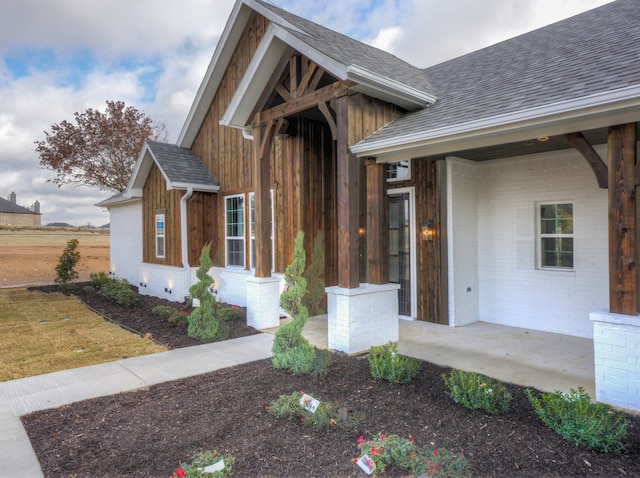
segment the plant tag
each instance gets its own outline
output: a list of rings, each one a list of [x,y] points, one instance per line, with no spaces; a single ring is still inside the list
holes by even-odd
[[[360,458],[357,462],[358,466],[368,475],[371,475],[375,470],[375,465],[374,461],[370,458],[368,454],[366,454]]]
[[[320,402],[316,399],[310,396],[311,395],[304,394],[300,399],[300,404],[303,408],[312,413],[315,413],[318,406]]]
[[[202,472],[207,473],[212,473],[216,472],[221,471],[225,468],[224,459],[221,459],[221,460],[217,462],[202,469]]]

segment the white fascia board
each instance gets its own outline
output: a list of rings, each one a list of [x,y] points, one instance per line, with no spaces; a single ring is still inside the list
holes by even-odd
[[[167,189],[186,190],[190,188],[194,191],[203,192],[217,192],[220,190],[220,186],[206,185],[201,185],[193,183],[176,182],[172,182],[170,186],[168,185]]]
[[[274,71],[279,69],[284,55],[289,46],[276,38],[275,33],[279,27],[272,23],[268,27],[255,53],[228,106],[219,122],[220,125],[244,129],[254,108],[259,101],[266,87],[273,77]]]
[[[435,103],[436,97],[392,79],[378,75],[366,69],[356,65],[352,65],[347,68],[347,75],[348,79],[373,90],[381,93],[402,102],[401,106],[405,105],[410,107],[406,109],[415,109]]]
[[[256,4],[247,0],[236,2],[217,45],[202,82],[199,87],[176,144],[182,147],[190,148],[208,111],[236,47],[252,14]]]
[[[357,144],[350,147],[351,151],[358,156],[384,157],[414,157],[426,154],[439,154],[458,149],[484,146],[534,137],[532,131],[539,135],[550,135],[576,131],[636,121],[640,121],[640,84],[629,87],[506,114],[412,134],[400,136],[366,144]]]
[[[126,191],[128,192],[133,190],[137,187],[141,187],[139,183],[146,181],[146,179],[152,166],[153,158],[148,158],[147,153],[152,156],[152,153],[147,142],[145,142],[134,167]]]
[[[141,201],[141,197],[120,196],[116,198],[109,198],[102,201],[93,205],[100,207],[108,208],[121,206],[132,203],[136,203]]]
[[[251,0],[246,0],[245,3],[258,13],[268,19],[273,23],[283,24],[288,28],[296,31],[300,33],[305,33],[294,25],[283,18],[277,15],[273,12],[260,4]]]

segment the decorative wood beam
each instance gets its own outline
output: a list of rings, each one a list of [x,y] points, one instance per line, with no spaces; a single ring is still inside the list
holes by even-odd
[[[337,139],[337,129],[335,121],[325,101],[318,102],[318,107],[321,112],[324,116],[328,124],[331,131],[333,141]]]
[[[289,63],[290,79],[289,77],[290,84],[289,88],[290,92],[290,97],[294,100],[297,96],[297,56],[292,56]]]
[[[579,132],[563,135],[566,142],[577,150],[585,158],[595,174],[599,187],[605,190],[608,186],[608,175],[607,166],[582,133]]]
[[[348,136],[348,96],[342,96],[336,100],[337,128],[336,152],[337,158],[338,245],[338,283],[339,287],[350,289],[359,287],[359,205],[360,183],[359,174],[360,170],[358,158],[349,151]]]
[[[291,94],[290,92],[282,83],[278,82],[275,86],[274,88],[279,95],[286,101],[287,101],[291,98]]]
[[[375,159],[366,159],[366,165],[367,225],[366,230],[368,274],[368,282],[372,284],[386,284],[389,280],[389,272],[387,251],[388,247],[388,213],[385,172],[383,164],[377,164]]]
[[[639,302],[638,298],[639,294],[638,273],[636,265],[638,254],[638,219],[636,197],[635,178],[637,158],[636,145],[636,123],[610,127],[608,140],[609,158],[609,279],[610,312],[628,315],[637,315]]]
[[[269,120],[292,115],[317,106],[319,102],[345,95],[348,91],[348,88],[354,83],[341,81],[319,89],[297,98],[293,98],[287,102],[269,109],[260,112],[260,120],[263,124],[267,124]],[[253,123],[252,128],[258,125]]]
[[[316,63],[311,61],[308,66],[308,67],[301,80],[297,88],[297,96],[302,96],[305,92],[306,88],[308,87],[309,83],[312,78],[316,68],[317,68]]]
[[[324,68],[317,67],[314,76],[309,85],[309,90],[315,90],[325,72]]]

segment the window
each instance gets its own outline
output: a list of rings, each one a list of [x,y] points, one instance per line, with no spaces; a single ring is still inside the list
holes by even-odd
[[[386,177],[387,181],[400,181],[410,179],[411,174],[410,167],[410,161],[406,160],[407,161],[402,161],[387,163],[386,170]]]
[[[155,215],[155,225],[156,247],[156,257],[161,258],[165,258],[165,214],[161,213]]]
[[[225,198],[225,223],[226,257],[226,265],[231,266],[245,267],[245,240],[244,236],[245,232],[244,228],[245,224],[244,217],[244,195],[238,195],[236,196],[230,196]]]
[[[573,203],[546,203],[539,205],[539,237],[538,241],[539,253],[539,268],[549,268],[572,269],[574,265],[574,238],[573,215]]]
[[[251,253],[250,262],[250,268],[255,269],[255,257],[256,253],[255,240],[255,195],[253,192],[249,194],[250,206],[250,238],[251,242],[250,255]],[[270,192],[270,220],[271,242],[271,265],[273,270],[275,263],[275,255],[274,232],[273,227],[274,223],[273,216],[273,189]]]

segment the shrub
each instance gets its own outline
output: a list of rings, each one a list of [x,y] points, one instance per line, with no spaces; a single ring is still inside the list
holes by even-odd
[[[103,272],[99,272],[97,273],[90,273],[90,280],[96,288],[99,288],[110,281],[112,279],[107,273]]]
[[[138,304],[140,300],[138,295],[130,286],[129,282],[125,279],[114,279],[112,278],[100,286],[98,293],[106,297],[113,302],[123,307],[132,307]]]
[[[185,464],[181,463],[179,467],[173,473],[170,478],[218,478],[229,477],[233,475],[232,467],[235,461],[235,457],[229,454],[221,455],[217,450],[194,454],[191,464]],[[204,468],[221,461],[224,458],[224,467],[222,470],[210,472],[203,472]]]
[[[526,389],[525,393],[534,410],[544,423],[568,441],[585,448],[606,452],[622,452],[625,448],[624,440],[627,434],[628,421],[625,415],[612,409],[609,405],[598,403],[591,403],[590,397],[580,386],[577,391],[572,388],[569,394],[557,390],[553,393],[542,393],[540,398],[536,397],[531,389]]]
[[[456,454],[444,448],[434,450],[417,446],[412,438],[407,439],[394,434],[390,435],[379,434],[375,437],[366,441],[362,437],[358,437],[358,446],[375,466],[374,475],[385,473],[390,466],[394,466],[410,472],[412,476],[435,475],[443,477],[467,477],[471,476],[469,463],[462,454]]]
[[[304,392],[300,391],[287,395],[282,395],[265,407],[269,413],[279,418],[293,419],[298,420],[306,426],[312,427],[318,430],[323,430],[335,426],[344,429],[351,430],[355,428],[358,422],[358,417],[354,413],[350,413],[346,407],[342,406],[335,402],[319,402],[315,412],[309,411],[303,407],[303,397],[309,397]]]
[[[454,401],[472,410],[481,409],[491,414],[499,414],[506,413],[509,409],[512,397],[505,385],[498,381],[478,373],[459,370],[453,370],[448,376],[444,374],[442,375],[445,385]]]
[[[286,287],[280,298],[280,306],[292,316],[292,321],[284,325],[276,332],[272,349],[272,365],[277,369],[286,369],[295,374],[310,374],[314,376],[326,376],[330,365],[331,357],[329,351],[321,351],[310,344],[302,335],[302,330],[308,318],[308,310],[302,299],[306,292],[307,282],[303,274],[305,266],[306,257],[303,245],[304,234],[300,231],[295,237],[292,263],[286,268],[285,275]]]
[[[212,277],[208,273],[213,264],[210,255],[211,244],[207,243],[203,248],[200,257],[200,265],[196,273],[196,275],[199,281],[190,287],[189,291],[192,297],[199,299],[200,305],[190,315],[188,319],[188,328],[187,332],[189,336],[206,342],[225,340],[228,336],[228,327],[218,315],[224,309],[219,306],[215,297],[210,291],[213,281]]]
[[[80,254],[77,249],[79,242],[76,238],[69,240],[55,268],[56,274],[55,282],[64,286],[68,285],[71,282],[79,277],[79,275],[75,268],[80,258]]]
[[[384,379],[391,382],[400,383],[407,383],[411,381],[419,371],[421,364],[419,360],[402,355],[397,352],[397,345],[390,342],[382,346],[374,346],[370,348],[368,358],[370,368],[370,372],[373,378],[378,379]]]

